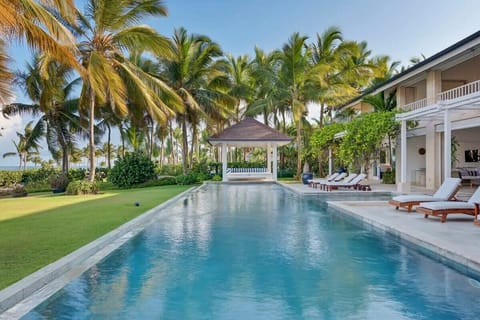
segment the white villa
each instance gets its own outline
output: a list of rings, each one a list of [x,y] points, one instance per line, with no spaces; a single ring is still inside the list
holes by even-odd
[[[349,102],[343,108],[353,108],[362,112],[370,111],[369,106],[362,102],[363,97],[384,91],[386,95],[396,90],[397,108],[404,112],[396,116],[401,123],[401,132],[396,149],[396,180],[399,191],[408,191],[411,185],[419,185],[431,189],[437,188],[445,178],[452,175],[457,176],[456,168],[480,168],[480,32],[479,31],[406,70]],[[417,124],[413,129],[409,125],[412,120]],[[456,152],[452,153],[452,145]]]

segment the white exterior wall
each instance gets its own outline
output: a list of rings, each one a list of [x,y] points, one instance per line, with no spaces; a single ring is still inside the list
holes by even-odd
[[[426,140],[425,136],[419,136],[417,137],[412,137],[407,139],[407,181],[413,185],[417,183],[416,179],[420,173],[418,170],[426,168],[426,154],[422,155],[419,154],[419,148],[426,148]]]

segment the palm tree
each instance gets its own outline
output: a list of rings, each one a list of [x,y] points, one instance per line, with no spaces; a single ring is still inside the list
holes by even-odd
[[[251,101],[254,92],[251,74],[252,69],[251,66],[251,61],[247,55],[242,55],[235,58],[235,57],[228,53],[225,63],[226,63],[226,72],[230,81],[229,95],[236,99],[235,109],[234,113],[236,122],[240,121],[241,115],[241,110],[240,110],[242,103],[247,103]]]
[[[95,175],[95,148],[94,133],[95,111],[98,106],[110,107],[116,113],[122,115],[128,114],[128,100],[133,99],[147,111],[154,120],[164,123],[182,109],[181,99],[166,85],[160,80],[144,72],[137,66],[124,56],[127,52],[147,52],[159,56],[170,55],[168,40],[149,27],[136,24],[145,17],[166,16],[166,8],[160,0],[89,0],[85,13],[81,18],[82,40],[78,46],[81,53],[81,62],[86,71],[81,96],[81,106],[85,108],[89,117],[90,175],[89,180],[93,182]]]
[[[75,8],[73,0],[53,0],[45,1],[23,0],[13,0],[11,1],[0,1],[0,39],[0,105],[7,104],[9,99],[13,96],[10,87],[10,82],[13,77],[7,66],[9,60],[7,55],[4,40],[12,41],[16,40],[21,41],[25,39],[28,45],[35,50],[43,52],[54,58],[56,60],[71,66],[75,67],[81,72],[83,72],[75,57],[74,38],[68,30],[59,20],[67,21],[73,23],[75,16]]]
[[[256,46],[255,51],[255,56],[250,65],[253,85],[254,89],[253,97],[251,103],[247,105],[246,116],[256,116],[262,114],[264,119],[264,123],[268,125],[269,121],[269,115],[272,114],[276,117],[276,112],[279,111],[285,123],[285,117],[286,109],[276,105],[278,101],[277,100],[276,90],[277,86],[279,59],[280,52],[275,51],[268,54]],[[285,126],[282,128],[285,133]]]
[[[28,96],[35,103],[31,104],[23,104],[17,103],[6,106],[3,111],[4,116],[28,113],[34,116],[42,115],[38,120],[36,124],[46,128],[46,140],[48,148],[54,157],[61,156],[62,160],[62,171],[66,173],[69,167],[69,148],[73,143],[75,138],[75,134],[82,133],[83,129],[80,124],[80,118],[77,113],[78,109],[78,99],[69,99],[76,87],[80,82],[80,77],[72,80],[73,74],[73,69],[67,66],[38,55],[34,57],[32,62],[26,64],[27,72],[17,72],[15,82]]]
[[[311,71],[311,89],[315,96],[314,100],[320,104],[320,112],[319,127],[324,126],[324,118],[326,107],[331,112],[334,107],[345,102],[359,92],[372,79],[373,73],[373,67],[367,60],[371,52],[367,50],[366,42],[359,43],[350,41],[344,41],[341,31],[335,27],[330,27],[320,35],[317,34],[317,41],[310,46],[312,53],[312,64],[314,65]]]
[[[43,135],[44,131],[43,123],[35,126],[33,126],[33,121],[30,121],[26,126],[23,133],[17,131],[18,142],[12,141],[17,151],[13,152],[8,152],[3,154],[3,158],[11,156],[19,156],[19,171],[23,165],[25,171],[27,160],[33,155],[39,155],[38,149],[40,148],[39,142]]]
[[[207,122],[211,119],[226,119],[229,107],[235,102],[227,93],[227,79],[225,75],[223,62],[213,60],[223,55],[220,46],[205,36],[197,35],[188,35],[185,29],[181,28],[174,31],[174,35],[170,42],[171,49],[173,56],[159,59],[163,69],[160,77],[166,81],[176,92],[181,97],[184,111],[177,113],[177,119],[182,131],[182,158],[183,172],[185,173],[192,163],[192,159],[189,155],[188,144],[188,124],[192,129],[192,150],[197,140],[199,120],[203,117]]]
[[[306,48],[306,43],[307,37],[302,36],[298,33],[294,33],[289,39],[287,43],[283,46],[280,58],[281,64],[279,72],[279,78],[282,90],[281,97],[285,97],[286,102],[290,108],[296,128],[297,162],[297,169],[296,176],[300,177],[302,170],[302,121],[307,112],[306,104],[309,99],[307,90],[308,88],[309,75],[311,66],[309,62],[310,60],[310,53]]]

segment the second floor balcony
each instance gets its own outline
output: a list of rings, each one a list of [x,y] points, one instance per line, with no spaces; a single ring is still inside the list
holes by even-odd
[[[480,99],[480,80],[479,80],[445,91],[441,92],[437,95],[436,104],[445,106],[461,104],[462,105],[470,103]],[[425,108],[430,107],[435,104],[427,104],[427,99],[423,98],[404,105],[398,108],[407,112],[420,111]]]

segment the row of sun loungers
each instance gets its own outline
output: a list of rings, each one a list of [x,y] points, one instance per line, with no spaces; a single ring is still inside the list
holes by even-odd
[[[351,173],[348,175],[344,172],[342,173],[336,173],[324,179],[313,179],[309,181],[309,185],[314,188],[318,188],[325,191],[331,191],[335,189],[342,188],[351,188],[365,190],[371,190],[369,186],[360,187],[360,183],[366,178],[367,174],[359,174]]]
[[[423,213],[425,218],[432,216],[441,216],[440,222],[445,222],[448,214],[456,214],[460,213],[474,216],[474,223],[478,225],[478,221],[480,198],[480,187],[476,189],[476,190],[467,202],[459,201],[455,198],[455,196],[461,185],[461,179],[457,178],[447,178],[436,192],[432,196],[426,195],[403,195],[394,197],[388,202],[398,210],[400,208],[406,208],[407,212],[411,212],[412,208],[415,207],[417,212]]]

